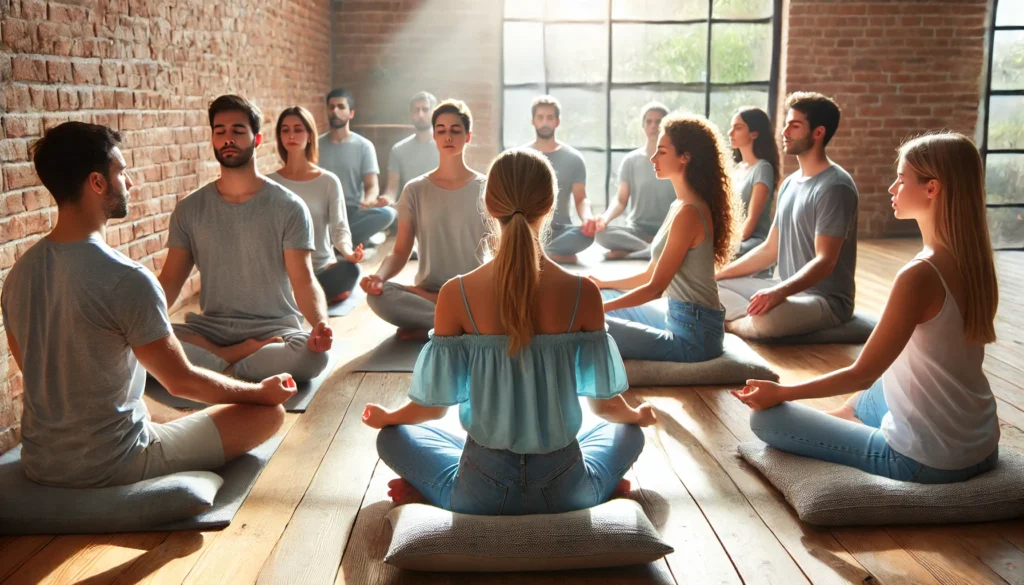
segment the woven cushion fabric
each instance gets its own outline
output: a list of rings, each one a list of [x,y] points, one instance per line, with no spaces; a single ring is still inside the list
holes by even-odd
[[[741,339],[733,334],[725,334],[723,355],[709,361],[689,363],[637,360],[624,360],[628,380],[631,387],[651,386],[743,385],[748,379],[759,379],[777,381],[779,376],[762,357]]]

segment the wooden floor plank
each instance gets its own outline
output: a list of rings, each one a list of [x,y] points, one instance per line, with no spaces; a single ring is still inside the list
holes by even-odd
[[[950,530],[938,530],[932,527],[894,527],[886,529],[894,541],[924,566],[941,583],[949,585],[1005,585],[1006,581],[970,553],[952,537]]]
[[[959,526],[951,529],[955,540],[966,550],[1011,585],[1024,585],[1024,552],[1004,537],[989,524]]]
[[[375,446],[377,431],[363,424],[360,417],[365,403],[374,402],[393,408],[403,403],[407,395],[411,378],[410,374],[383,374],[349,375],[346,380],[362,380],[328,451],[279,542],[263,567],[257,582],[262,585],[301,583],[307,585],[328,584],[334,582],[350,532],[378,459]]]
[[[385,518],[394,506],[387,496],[387,482],[398,476],[382,462],[378,462],[366,492],[342,558],[341,567],[336,576],[335,585],[381,585],[399,582],[401,570],[382,562],[390,543],[391,529]]]
[[[897,543],[884,530],[872,527],[831,529],[835,539],[873,575],[874,580],[866,583],[880,583],[886,585],[943,585],[917,559],[906,551]]]
[[[165,541],[155,548],[149,550],[147,554],[139,558],[126,570],[114,580],[113,585],[180,585],[194,566],[204,551],[211,546],[213,541],[220,535],[219,531],[182,531],[171,533]]]
[[[25,536],[23,537],[4,537],[0,549],[0,584],[28,560],[42,550],[53,540],[54,536]]]

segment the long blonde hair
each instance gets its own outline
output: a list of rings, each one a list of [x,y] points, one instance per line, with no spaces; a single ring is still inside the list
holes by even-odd
[[[944,132],[917,137],[903,144],[899,150],[899,159],[912,169],[921,184],[935,178],[941,185],[935,224],[937,239],[952,253],[965,284],[964,331],[968,342],[985,344],[995,342],[994,320],[998,304],[998,287],[986,214],[984,167],[979,152],[971,140],[960,133]]]
[[[555,174],[550,164],[544,156],[528,149],[514,149],[502,153],[493,162],[488,173],[485,191],[485,203],[488,213],[500,224],[500,234],[493,262],[500,321],[509,339],[509,355],[513,356],[529,344],[534,332],[533,322],[534,300],[540,276],[541,245],[538,232],[531,228],[551,213],[555,197]]]

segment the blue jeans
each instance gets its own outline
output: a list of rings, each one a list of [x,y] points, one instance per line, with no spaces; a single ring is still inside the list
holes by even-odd
[[[582,227],[557,223],[552,222],[550,226],[550,233],[549,238],[544,245],[545,253],[566,256],[574,255],[583,251],[589,247],[594,243],[594,237],[582,235]]]
[[[940,484],[964,481],[994,468],[998,459],[998,448],[980,463],[958,470],[945,470],[929,467],[895,451],[888,445],[879,429],[882,419],[888,410],[879,380],[868,390],[859,394],[854,414],[863,424],[842,419],[798,403],[787,402],[765,410],[752,412],[750,420],[751,429],[764,442],[774,447],[791,453],[857,468],[868,473],[897,480],[926,484]]]
[[[397,220],[397,211],[391,207],[376,207],[364,209],[357,206],[347,206],[346,210],[354,247],[362,244],[366,247],[370,246],[369,239],[375,234],[385,230]]]
[[[576,441],[559,450],[544,454],[521,454],[484,447],[473,441],[429,425],[401,425],[382,428],[377,439],[378,454],[387,465],[418,490],[431,505],[456,512],[479,515],[514,515],[558,513],[588,508],[607,501],[626,472],[639,456],[644,446],[644,434],[638,426],[601,422],[588,431],[579,434]]]
[[[609,332],[615,341],[623,358],[656,361],[685,362],[689,363],[706,361],[721,356],[723,352],[725,311],[667,298],[667,312],[663,300],[653,301],[640,306],[610,311],[606,316]],[[623,295],[623,291],[603,290],[602,295],[606,302]]]

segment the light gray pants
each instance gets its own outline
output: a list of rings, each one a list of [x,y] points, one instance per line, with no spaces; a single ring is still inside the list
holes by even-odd
[[[307,381],[317,376],[326,368],[329,358],[328,352],[314,352],[306,346],[309,336],[308,332],[289,328],[264,331],[245,338],[264,339],[280,336],[285,342],[265,345],[254,353],[234,364],[234,376],[241,379],[258,382],[268,377],[284,373],[290,374],[297,382]],[[224,372],[231,364],[206,349],[186,342],[181,342],[185,353],[192,364],[218,372]],[[205,334],[202,326],[197,327],[195,323],[173,325],[177,334],[199,334],[218,345],[229,345],[243,340],[226,342],[214,335]]]
[[[415,329],[432,329],[434,325],[434,315],[436,304],[414,293],[408,291],[401,285],[387,281],[383,286],[383,291],[381,295],[367,295],[366,300],[371,310],[382,319],[400,328]]]
[[[550,233],[548,238],[544,245],[545,252],[549,254],[568,256],[574,255],[583,251],[593,244],[595,237],[583,235],[581,227],[563,224],[552,223],[550,226]]]
[[[766,339],[796,335],[827,329],[841,325],[841,321],[836,317],[825,298],[817,295],[803,293],[791,296],[766,314],[755,316],[747,315],[746,310],[750,299],[756,292],[777,285],[779,281],[748,277],[719,281],[720,300],[725,308],[730,332],[746,339]]]
[[[611,251],[625,251],[630,252],[627,258],[636,259],[650,259],[650,244],[657,232],[658,228],[652,230],[639,226],[626,225],[628,226],[611,226],[596,234],[596,242],[603,247]]]

